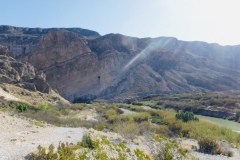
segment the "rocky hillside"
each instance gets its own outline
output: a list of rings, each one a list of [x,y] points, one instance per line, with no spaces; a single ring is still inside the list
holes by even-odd
[[[203,42],[187,42],[168,37],[150,38],[138,38],[130,37],[118,34],[111,34],[100,36],[97,32],[80,30],[84,32],[76,32],[77,29],[36,29],[38,34],[33,34],[22,32],[28,28],[21,29],[21,34],[30,41],[13,41],[8,37],[17,36],[19,28],[11,27],[15,29],[5,29],[2,26],[0,44],[11,47],[14,42],[23,47],[20,42],[28,43],[25,48],[32,48],[27,51],[22,52],[16,52],[17,58],[22,61],[28,62],[38,69],[46,74],[46,79],[53,89],[55,89],[65,98],[71,101],[79,101],[96,98],[113,99],[126,99],[160,93],[178,93],[196,91],[211,90],[215,91],[224,90],[240,90],[240,46],[221,46],[217,44],[210,44]],[[32,36],[38,37],[37,41],[31,40]]]
[[[0,46],[0,95],[1,97],[0,100],[1,103],[3,99],[13,101],[20,101],[24,102],[28,104],[35,105],[43,101],[51,103],[60,102],[65,104],[69,103],[60,96],[54,92],[46,81],[45,74],[41,72],[37,72],[35,68],[27,62],[25,63],[19,62],[13,58],[14,55],[15,54],[2,46]]]
[[[45,79],[45,75],[42,73],[37,73],[33,66],[28,63],[23,63],[19,62],[12,57],[14,53],[9,51],[5,48],[2,46],[0,46],[0,67],[1,65],[0,74],[0,82],[2,83],[15,84],[29,90],[34,91],[39,91],[45,93],[49,93],[51,89],[49,85],[46,81]]]

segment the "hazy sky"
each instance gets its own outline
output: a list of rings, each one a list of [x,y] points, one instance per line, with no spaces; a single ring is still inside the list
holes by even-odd
[[[0,8],[0,25],[11,25],[23,27],[40,27],[44,28],[49,27],[79,27],[97,31],[102,35],[110,33],[120,33],[126,35],[138,37],[149,37],[168,36],[175,37],[181,40],[191,41],[195,40],[221,44],[226,45],[231,45],[240,44],[240,0],[0,0],[1,3]]]

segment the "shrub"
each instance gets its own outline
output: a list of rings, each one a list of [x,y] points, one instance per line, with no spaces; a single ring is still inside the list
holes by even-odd
[[[27,111],[28,107],[27,105],[22,103],[23,104],[19,104],[16,109],[20,112],[22,112]]]
[[[186,159],[186,154],[178,145],[174,140],[172,141],[166,137],[160,134],[156,134],[158,135],[154,135],[154,139],[162,144],[158,147],[158,148],[154,156],[155,159],[168,160],[182,159]]]
[[[48,149],[48,153],[44,147],[42,147],[39,145],[37,149],[38,149],[38,152],[36,153],[32,153],[28,154],[25,158],[28,160],[37,160],[52,159],[58,159],[58,154],[56,153],[54,153],[54,146],[51,144]]]
[[[218,144],[216,140],[208,138],[202,138],[198,140],[199,147],[199,151],[204,153],[213,154],[221,154],[222,152],[222,151],[219,144]]]
[[[141,113],[137,113],[125,115],[115,115],[117,114],[109,116],[108,121],[110,123],[117,123],[122,122],[133,121],[139,123],[146,121],[148,121],[151,117],[149,113],[145,112],[139,112]]]
[[[74,148],[72,143],[69,144],[68,141],[65,145],[65,143],[61,143],[60,141],[58,148],[58,149],[57,151],[60,157],[60,159],[66,160],[69,159],[69,160],[71,159],[75,159],[76,156]]]
[[[134,152],[139,160],[147,160],[147,159],[151,160],[151,157],[143,152],[143,151],[137,148],[137,149],[134,150]]]
[[[176,112],[175,118],[176,116],[176,119],[181,120],[184,122],[187,122],[192,120],[196,121],[200,121],[199,120],[197,117],[196,118],[192,112],[187,112],[189,111],[185,112],[181,111],[183,110],[179,110],[177,114]]]
[[[232,151],[228,151],[226,155],[229,157],[233,157],[233,152]]]
[[[113,127],[113,131],[115,131],[119,133],[124,137],[128,139],[133,139],[138,135],[140,134],[140,129],[139,124],[131,121],[127,121],[129,122],[123,122],[115,123]]]
[[[133,118],[133,119],[135,122],[140,123],[144,121],[148,121],[151,117],[149,113],[145,112],[140,112],[142,113],[132,114]]]
[[[9,102],[8,106],[9,104],[10,108],[15,109],[19,112],[23,112],[28,110],[28,105],[24,103],[20,102],[13,101]]]
[[[61,110],[61,114],[65,115],[69,115],[71,112],[72,111],[68,108],[64,108],[66,109]]]
[[[144,152],[137,148],[137,149],[134,150],[134,152],[139,160],[151,160],[150,156],[144,153]]]
[[[152,117],[152,118],[151,122],[154,123],[159,124],[163,123],[162,119],[157,117]]]
[[[98,124],[93,128],[99,131],[101,131],[105,129],[105,126],[101,124]]]
[[[36,107],[37,109],[42,110],[46,110],[48,108],[48,104],[46,102],[43,102],[39,103]]]
[[[116,110],[114,109],[109,109],[106,113],[106,115],[109,119],[109,117],[117,114]]]
[[[86,134],[82,137],[81,146],[84,147],[88,148],[93,149],[93,145],[92,140],[89,134]]]

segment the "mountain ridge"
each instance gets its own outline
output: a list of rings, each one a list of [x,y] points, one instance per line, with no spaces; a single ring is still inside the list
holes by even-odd
[[[142,38],[131,37],[118,34],[109,34],[92,38],[87,38],[81,35],[71,31],[63,29],[54,29],[43,35],[27,54],[17,54],[17,59],[30,63],[39,70],[45,72],[47,80],[51,87],[59,92],[65,98],[73,102],[77,102],[86,99],[92,99],[97,98],[121,100],[145,96],[150,94],[171,93],[177,93],[208,90],[216,91],[236,89],[240,91],[240,63],[240,45],[232,46],[224,46],[195,41],[191,42],[182,41],[172,37]],[[0,42],[3,46],[7,38],[1,38]],[[9,40],[7,44],[13,44]],[[34,41],[30,41],[29,46]]]

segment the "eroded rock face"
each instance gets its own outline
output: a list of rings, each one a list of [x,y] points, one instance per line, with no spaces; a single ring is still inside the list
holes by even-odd
[[[5,48],[1,46],[0,47],[0,55],[3,55],[8,56],[14,58],[14,53]]]
[[[37,91],[37,90],[44,93],[49,93],[50,91],[50,87],[46,81],[45,79],[45,75],[44,74],[36,73],[36,72],[33,66],[28,63],[22,63],[9,56],[13,56],[14,54],[2,46],[0,46],[0,83],[4,83],[15,84],[22,87],[32,91]]]
[[[65,63],[63,62],[69,61],[82,54],[83,53],[87,53],[91,51],[87,45],[87,42],[85,38],[75,33],[64,30],[56,29],[57,30],[52,30],[47,34],[43,37],[36,47],[32,50],[31,54],[26,55],[28,56],[22,56],[18,58],[22,60],[22,61],[31,62],[38,69],[42,70],[55,65],[58,64]]]
[[[5,47],[9,50],[13,52],[14,52],[16,58],[17,57],[21,55],[30,53],[33,49],[39,42],[43,36],[47,34],[50,31],[56,29],[54,28],[45,28],[47,29],[39,28],[30,28],[18,27],[2,25],[0,27],[0,44]],[[87,39],[92,39],[96,38],[100,36],[99,33],[85,29],[77,28],[61,28],[63,29],[79,35],[83,36]]]
[[[240,46],[221,46],[217,44],[210,44],[203,42],[188,42],[180,41],[175,38],[164,37],[154,38],[142,38],[142,39],[116,34],[110,34],[103,36],[97,35],[89,37],[73,30],[61,29],[55,29],[43,34],[39,41],[35,45],[29,53],[22,55],[18,57],[21,61],[28,62],[41,71],[46,74],[46,78],[51,87],[59,92],[62,96],[71,101],[80,101],[84,99],[99,98],[121,100],[161,93],[177,93],[208,90],[228,90],[235,89],[240,90]],[[4,34],[14,34],[14,31],[5,31]]]

